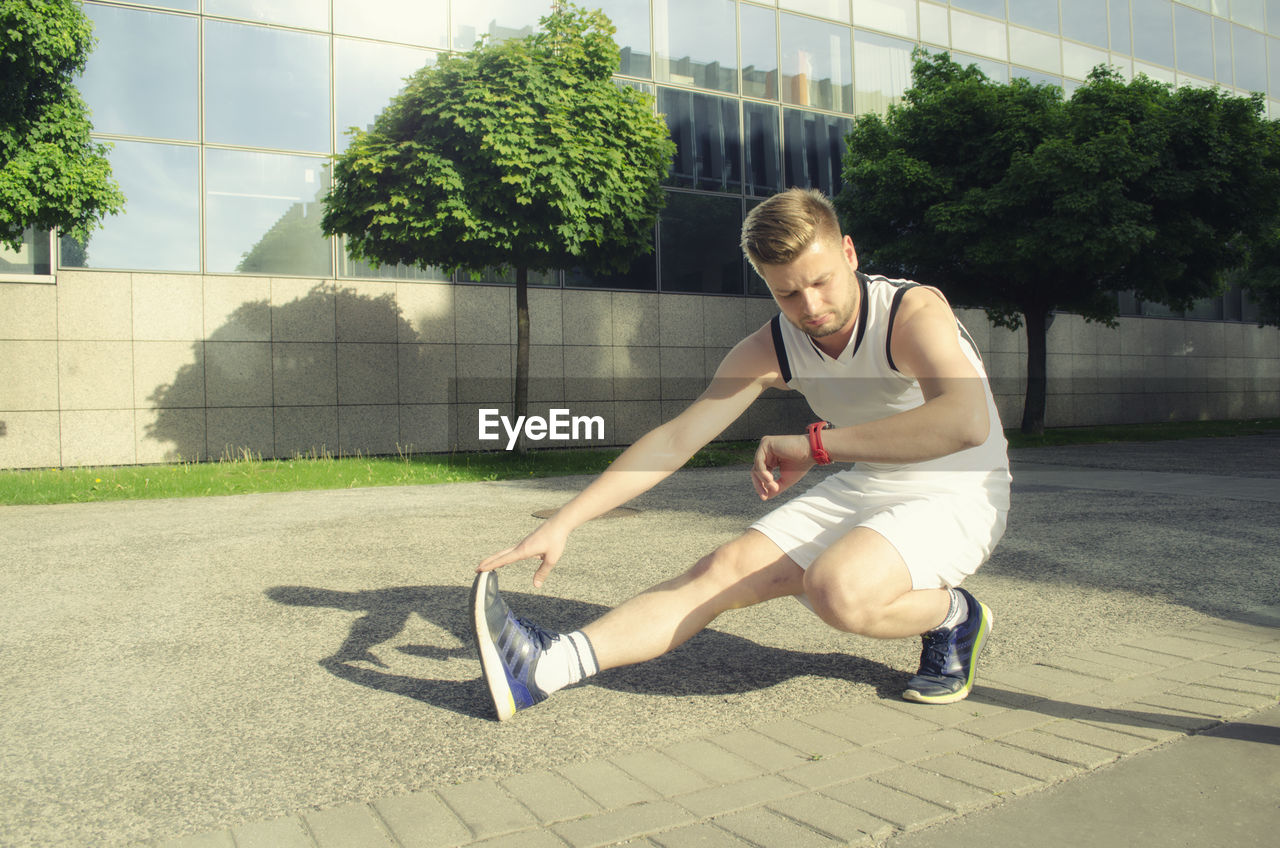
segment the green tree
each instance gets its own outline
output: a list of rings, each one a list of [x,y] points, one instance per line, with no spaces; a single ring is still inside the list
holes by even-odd
[[[1068,101],[1057,86],[990,82],[976,66],[962,67],[943,54],[916,53],[913,86],[885,116],[860,116],[850,137],[845,169],[846,187],[836,204],[870,265],[939,284],[959,303],[984,307],[994,324],[1028,332],[1027,391],[1021,430],[1043,432],[1047,378],[1046,335],[1053,311],[1062,310],[1114,326],[1118,311],[1117,292],[1132,291],[1143,300],[1185,309],[1196,299],[1221,293],[1223,274],[1243,265],[1280,208],[1280,155],[1271,126],[1262,117],[1260,97],[1244,98],[1192,87],[1177,90],[1142,76],[1126,84],[1114,71],[1098,67]]]
[[[539,34],[498,44],[482,42],[466,54],[446,56],[412,76],[367,132],[354,130],[350,148],[336,160],[334,183],[321,224],[326,233],[346,235],[350,256],[377,264],[404,264],[478,272],[487,267],[515,268],[517,287],[517,331],[516,414],[526,414],[529,358],[528,273],[577,266],[604,273],[624,271],[636,255],[651,248],[654,223],[664,201],[660,185],[674,151],[664,122],[653,112],[650,97],[611,80],[619,58],[612,25],[603,13],[566,6],[543,18]]]
[[[123,208],[124,197],[113,178],[105,155],[109,148],[91,140],[88,112],[72,80],[83,69],[92,44],[92,25],[74,0],[46,0],[39,2],[0,0],[0,135],[0,241],[15,250],[20,248],[23,231],[28,227],[45,230],[60,229],[85,243],[93,226],[107,214],[115,214]]]

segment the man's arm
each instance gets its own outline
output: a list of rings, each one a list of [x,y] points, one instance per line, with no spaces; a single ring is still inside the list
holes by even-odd
[[[589,485],[523,541],[482,561],[476,570],[489,571],[523,559],[540,557],[542,564],[535,574],[534,585],[539,587],[558,559],[570,532],[582,524],[622,504],[648,490],[685,464],[695,453],[737,419],[766,388],[783,386],[772,341],[767,325],[741,341],[726,356],[706,390],[679,415],[642,436]]]
[[[948,304],[936,290],[921,286],[905,293],[893,329],[890,352],[899,371],[918,380],[926,403],[917,408],[858,425],[827,430],[822,433],[823,446],[835,462],[913,463],[934,459],[982,444],[989,434],[991,425],[980,375],[965,356],[957,339],[956,320]],[[762,500],[775,497],[812,466],[807,436],[801,435],[765,437],[757,453],[753,477]],[[783,469],[783,480],[773,480],[773,469]]]

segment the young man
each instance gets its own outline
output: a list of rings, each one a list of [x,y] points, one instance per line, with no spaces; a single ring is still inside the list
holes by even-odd
[[[976,348],[937,289],[860,274],[852,239],[842,235],[832,204],[818,192],[791,189],[754,208],[743,226],[742,249],[769,287],[782,313],[747,337],[724,358],[707,390],[681,414],[642,437],[578,495],[518,544],[481,561],[472,595],[472,618],[485,675],[500,721],[597,671],[653,659],[688,640],[722,612],[783,596],[797,596],[828,624],[841,630],[877,638],[924,637],[920,667],[902,695],[909,700],[942,705],[966,698],[993,618],[989,609],[957,585],[987,559],[1003,532],[1010,498],[1007,450],[996,408]],[[804,435],[766,435],[757,449],[751,479],[761,500],[773,499],[799,481],[814,464],[856,463],[776,509],[680,575],[636,596],[578,631],[558,635],[514,616],[498,593],[495,569],[530,557],[541,561],[532,581],[539,588],[561,556],[571,530],[658,484],[738,417],[767,388],[799,390],[822,419]]]

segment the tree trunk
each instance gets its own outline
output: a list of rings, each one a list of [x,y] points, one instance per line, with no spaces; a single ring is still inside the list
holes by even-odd
[[[525,267],[516,268],[517,326],[517,337],[514,412],[517,420],[523,420],[527,415],[530,360],[530,325],[528,295],[529,270]],[[522,455],[527,452],[526,439],[522,428],[515,447],[516,452]]]
[[[1049,320],[1049,311],[1043,308],[1025,308],[1023,312],[1025,322],[1027,342],[1027,381],[1021,432],[1030,435],[1042,435],[1044,431],[1047,388],[1047,332]]]

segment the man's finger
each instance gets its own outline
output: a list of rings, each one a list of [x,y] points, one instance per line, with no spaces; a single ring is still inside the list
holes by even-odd
[[[528,554],[522,554],[517,546],[497,553],[488,557],[479,564],[476,569],[476,572],[491,571],[517,561],[527,558]]]

